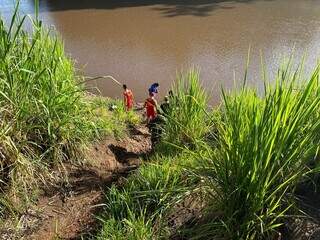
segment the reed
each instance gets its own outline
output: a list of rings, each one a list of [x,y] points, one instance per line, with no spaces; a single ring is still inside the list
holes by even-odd
[[[211,119],[207,112],[208,104],[208,97],[200,82],[199,71],[192,69],[186,74],[179,74],[177,81],[172,88],[173,95],[169,95],[169,105],[170,103],[169,111],[165,114],[165,123],[163,129],[163,143],[165,144],[164,148],[168,148],[171,144],[176,146],[192,148],[197,147],[197,142],[204,139],[206,135],[211,129],[212,126]]]
[[[320,124],[319,111],[320,104],[319,75],[320,66],[316,67],[312,75],[307,79],[303,77],[301,67],[293,71],[290,62],[280,67],[273,84],[266,83],[263,95],[245,85],[240,90],[230,93],[222,91],[223,103],[210,115],[206,109],[206,97],[199,83],[198,73],[193,72],[176,85],[174,93],[170,100],[170,108],[164,127],[163,143],[176,147],[178,154],[166,155],[168,150],[160,147],[156,149],[156,159],[160,156],[160,161],[145,164],[137,173],[130,176],[123,189],[112,188],[107,194],[106,214],[103,218],[104,226],[102,233],[121,232],[126,236],[132,237],[131,225],[145,234],[133,239],[150,238],[150,233],[153,239],[169,239],[167,225],[163,222],[167,212],[173,211],[176,203],[183,201],[184,197],[200,193],[205,207],[200,222],[194,222],[195,226],[180,233],[185,237],[192,239],[234,239],[245,240],[278,238],[280,229],[287,219],[290,211],[295,207],[294,191],[298,184],[319,171],[317,160]],[[159,223],[163,231],[156,231]],[[141,229],[144,223],[146,228]]]
[[[208,236],[214,239],[274,239],[278,234],[279,228],[284,222],[289,210],[295,202],[289,201],[297,184],[309,174],[316,172],[317,168],[312,169],[308,167],[316,155],[319,142],[320,119],[318,117],[318,110],[320,105],[319,84],[319,65],[314,71],[312,75],[301,87],[299,70],[291,72],[289,63],[285,68],[280,68],[277,75],[274,86],[266,84],[264,96],[260,97],[256,91],[244,87],[240,92],[228,95],[223,91],[223,106],[221,110],[221,121],[216,123],[218,131],[217,147],[211,150],[211,157],[198,162],[203,165],[195,171],[201,178],[207,193],[211,200],[208,210],[211,214],[209,223],[199,228],[201,232],[195,239],[201,239]]]

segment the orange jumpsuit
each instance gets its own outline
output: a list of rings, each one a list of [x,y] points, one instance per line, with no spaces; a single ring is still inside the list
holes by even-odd
[[[131,90],[128,89],[124,91],[123,96],[124,94],[124,99],[125,107],[127,111],[131,110],[133,107],[133,102],[134,104],[133,98],[133,94]]]
[[[150,121],[156,118],[157,114],[156,107],[156,102],[152,97],[148,97],[150,98],[147,98],[144,105],[146,109],[146,112],[148,121]]]

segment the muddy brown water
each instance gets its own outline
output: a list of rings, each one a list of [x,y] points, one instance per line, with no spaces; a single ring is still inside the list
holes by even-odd
[[[146,0],[142,1],[124,0],[40,0],[41,17],[47,24],[52,25],[59,31],[65,41],[66,49],[76,61],[77,68],[88,76],[94,76],[110,74],[133,89],[137,99],[141,101],[146,97],[147,89],[152,82],[160,82],[161,98],[175,79],[177,71],[186,70],[193,66],[198,67],[201,71],[201,78],[211,97],[213,104],[220,100],[220,86],[230,89],[242,81],[249,46],[251,46],[251,53],[248,84],[262,88],[260,61],[261,52],[270,76],[276,71],[276,67],[284,56],[289,54],[294,50],[298,60],[305,52],[307,71],[310,70],[318,58],[320,51],[320,0],[179,0]],[[90,84],[99,88],[103,96],[121,97],[121,89],[109,80],[99,80]],[[13,0],[0,0],[0,10],[3,16],[8,17],[12,11]],[[22,0],[21,5],[23,13],[32,13],[34,7],[33,0]]]

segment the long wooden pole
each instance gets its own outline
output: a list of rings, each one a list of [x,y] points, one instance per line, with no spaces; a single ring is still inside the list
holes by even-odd
[[[120,86],[122,86],[122,83],[121,83],[112,76],[111,75],[107,75],[105,76],[89,77],[84,77],[86,80],[80,83],[80,84],[95,80],[100,79],[110,79],[114,81],[112,82],[114,82]]]

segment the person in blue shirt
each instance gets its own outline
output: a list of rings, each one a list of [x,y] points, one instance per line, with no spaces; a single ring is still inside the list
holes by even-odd
[[[148,90],[149,91],[149,95],[158,93],[158,91],[159,83],[153,83]]]

